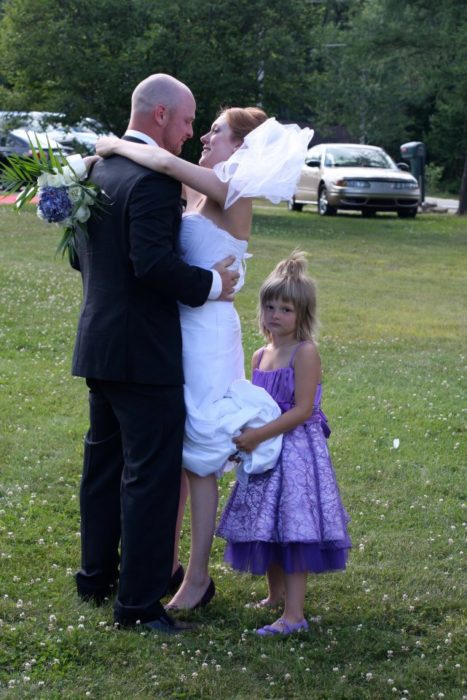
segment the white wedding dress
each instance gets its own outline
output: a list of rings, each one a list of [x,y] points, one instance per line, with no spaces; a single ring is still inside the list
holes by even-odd
[[[214,473],[219,475],[236,464],[227,458],[237,451],[232,439],[246,425],[256,427],[279,416],[281,410],[267,392],[245,380],[240,318],[232,302],[208,301],[203,306],[194,308],[179,304],[183,343],[183,364],[185,380],[185,401],[187,413],[183,457],[183,467],[202,476]],[[241,275],[235,291],[243,287],[245,275],[245,260],[248,256],[246,241],[239,240],[199,213],[184,213],[179,238],[179,254],[186,263],[209,269],[228,255],[234,255],[236,259],[233,266]],[[259,473],[273,467],[280,453],[281,441],[279,437],[261,443],[251,455],[242,455],[241,473]]]

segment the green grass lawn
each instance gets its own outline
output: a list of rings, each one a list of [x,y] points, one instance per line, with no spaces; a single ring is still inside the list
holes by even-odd
[[[320,218],[311,210],[298,214],[270,206],[256,208],[246,286],[236,301],[244,329],[245,361],[262,342],[255,325],[256,299],[260,282],[278,261],[296,247],[310,252],[310,269],[318,284],[321,327],[320,348],[324,369],[324,408],[333,431],[329,442],[343,498],[352,519],[350,530],[354,545],[346,573],[310,577],[306,607],[311,633],[283,639],[258,639],[251,631],[274,618],[247,605],[265,595],[264,579],[234,574],[222,563],[223,542],[216,539],[211,567],[219,594],[205,610],[191,615],[201,626],[183,637],[169,638],[113,629],[111,606],[98,609],[77,601],[72,575],[79,563],[78,495],[83,436],[87,427],[87,402],[84,381],[70,376],[71,355],[81,295],[80,277],[53,253],[60,233],[38,220],[32,209],[18,216],[4,205],[0,210],[0,698],[248,698],[365,699],[464,698],[465,589],[463,580],[465,456],[462,445],[466,335],[465,314],[467,218],[424,214],[405,222],[387,214],[368,220],[356,215]],[[189,537],[188,521],[183,536],[183,560],[187,560]],[[232,483],[227,476],[221,482],[222,503]]]

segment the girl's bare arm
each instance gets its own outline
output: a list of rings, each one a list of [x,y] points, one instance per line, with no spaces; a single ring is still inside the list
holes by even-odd
[[[210,168],[204,168],[186,161],[157,146],[137,143],[120,139],[116,137],[101,137],[96,144],[96,151],[99,156],[106,157],[116,154],[132,160],[147,168],[166,174],[183,183],[189,187],[205,195],[216,202],[223,208],[227,194],[228,184],[221,182],[215,173]]]
[[[248,428],[233,440],[237,448],[246,452],[251,452],[262,442],[291,430],[301,424],[311,415],[313,407],[317,386],[321,378],[321,367],[319,355],[314,344],[305,342],[298,350],[295,359],[295,406],[273,421],[259,428],[253,429]]]

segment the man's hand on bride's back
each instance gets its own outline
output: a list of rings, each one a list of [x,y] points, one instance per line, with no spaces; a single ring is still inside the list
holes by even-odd
[[[214,265],[214,269],[219,273],[222,281],[222,292],[218,299],[224,301],[233,301],[235,296],[235,287],[239,277],[238,271],[228,269],[235,261],[235,256],[231,255]]]
[[[97,141],[95,146],[96,152],[99,156],[104,157],[108,157],[112,155],[116,152],[116,148],[120,140],[118,137],[112,136],[101,136]]]

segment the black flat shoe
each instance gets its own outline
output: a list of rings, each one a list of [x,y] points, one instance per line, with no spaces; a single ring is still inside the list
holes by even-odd
[[[177,592],[183,581],[185,573],[184,568],[181,563],[174,572],[171,577],[168,588],[168,593],[173,596]]]
[[[159,632],[170,635],[179,634],[194,629],[197,625],[190,623],[186,623],[172,618],[167,613],[163,612],[157,619],[139,623],[116,623],[119,628],[126,629],[137,629],[144,628],[155,633]]]
[[[209,584],[205,592],[200,600],[192,609],[198,609],[204,607],[211,601],[215,594],[215,586],[214,582],[211,577]]]
[[[189,608],[181,608],[176,605],[169,604],[165,606],[165,610],[176,611],[182,611],[195,610],[204,607],[211,601],[215,594],[215,586],[214,582],[212,578],[210,578],[208,586],[201,598],[193,607]]]

